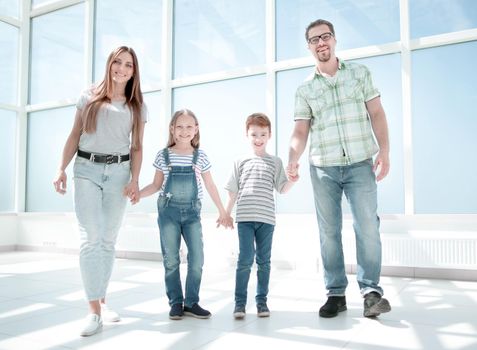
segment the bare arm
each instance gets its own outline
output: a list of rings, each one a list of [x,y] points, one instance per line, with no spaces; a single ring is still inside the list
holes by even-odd
[[[231,215],[233,207],[234,207],[237,197],[237,193],[235,192],[228,191],[228,196],[229,196],[226,207],[226,211],[228,215]]]
[[[227,204],[225,209],[228,216],[227,220],[229,220],[228,225],[229,227],[233,229],[234,228],[232,216],[231,217],[232,210],[236,202],[237,197],[237,193],[235,192],[227,191],[228,193],[228,197]]]
[[[216,222],[217,222],[217,228],[221,225],[228,227],[226,223],[229,222],[229,216],[226,211],[223,205],[219,194],[216,186],[214,182],[210,171],[205,171],[207,172],[202,173],[202,178],[204,182],[205,187],[211,198],[214,203],[219,211],[219,217]]]
[[[139,198],[142,198],[147,197],[159,191],[162,186],[164,179],[164,174],[161,170],[156,170],[153,182],[143,188],[139,191]]]
[[[138,182],[143,158],[143,145],[142,147],[143,139],[145,122],[141,122],[137,131],[139,135],[141,146],[140,148],[136,149],[131,148],[130,152],[131,156],[131,179],[128,185],[124,189],[124,195],[126,195],[130,198],[132,203],[134,204],[138,202],[140,198],[139,195],[139,186]]]
[[[65,170],[71,161],[78,149],[79,142],[82,131],[82,110],[77,109],[75,116],[74,124],[65,144],[63,151],[60,165],[55,179],[53,183],[56,191],[61,194],[65,194],[67,187],[67,178]]]
[[[380,149],[374,163],[373,170],[376,171],[379,167],[380,171],[376,178],[378,182],[387,176],[390,167],[389,154],[389,141],[387,121],[385,113],[381,103],[380,97],[377,97],[365,103],[370,117],[372,127]]]
[[[214,182],[210,171],[207,171],[201,174],[204,182],[205,187],[211,198],[219,211],[221,215],[226,213],[225,208],[224,208],[219,194],[216,186]]]
[[[297,182],[298,178],[298,174],[294,177],[290,177],[290,179],[284,184],[279,193],[282,194],[283,194],[287,193],[296,182]]]
[[[310,128],[310,120],[297,120],[291,137],[289,152],[289,159],[287,169],[287,174],[290,179],[298,179],[298,162],[305,149],[307,141]]]

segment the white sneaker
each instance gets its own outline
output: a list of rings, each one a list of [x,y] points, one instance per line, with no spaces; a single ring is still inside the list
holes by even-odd
[[[113,310],[110,309],[107,304],[105,304],[101,303],[101,315],[104,320],[108,322],[116,322],[120,321],[120,317],[118,313]]]
[[[82,336],[90,336],[95,334],[101,330],[102,328],[103,323],[101,318],[102,317],[96,314],[89,314],[86,318],[85,322],[86,324],[80,334]]]

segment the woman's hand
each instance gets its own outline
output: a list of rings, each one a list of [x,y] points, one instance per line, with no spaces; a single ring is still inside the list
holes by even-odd
[[[53,183],[54,186],[56,191],[57,192],[63,195],[66,193],[67,183],[67,176],[65,171],[63,170],[59,170],[57,175]]]
[[[140,199],[138,182],[133,180],[125,187],[123,192],[125,196],[129,197],[132,204],[134,204],[138,203]]]

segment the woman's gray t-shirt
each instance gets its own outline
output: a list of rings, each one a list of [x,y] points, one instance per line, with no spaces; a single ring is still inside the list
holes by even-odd
[[[132,112],[126,103],[119,101],[113,101],[110,103],[104,103],[100,108],[98,112],[97,119],[96,131],[92,133],[87,133],[83,132],[80,138],[79,145],[79,149],[86,152],[108,154],[128,154],[130,151],[130,139],[132,128]],[[89,100],[93,97],[91,88],[81,94],[76,105],[77,109],[83,110]],[[141,114],[143,122],[147,122],[147,106],[143,103]]]

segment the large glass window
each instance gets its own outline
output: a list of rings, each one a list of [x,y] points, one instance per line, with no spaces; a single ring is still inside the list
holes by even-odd
[[[52,182],[55,176],[60,162],[64,145],[73,125],[76,109],[73,105],[72,107],[54,109],[30,113],[28,117],[27,176],[27,186],[26,211],[32,211],[61,212],[73,210],[73,173],[72,171],[74,159],[67,168],[67,193],[63,196],[55,192],[53,186]]]
[[[32,19],[31,51],[30,103],[34,104],[71,98],[76,98],[82,89],[85,80],[84,49],[84,38],[85,34],[84,21],[84,4],[80,4],[37,17]]]
[[[158,87],[161,81],[160,72],[161,63],[162,1],[154,0],[138,0],[133,2],[129,0],[102,0],[96,2],[97,6],[95,43],[96,47],[95,66],[95,80],[102,80],[105,72],[105,65],[110,52],[119,46],[129,46],[134,49],[138,57],[141,79],[141,87],[146,90]]]
[[[477,165],[475,161],[477,120],[475,116],[475,102],[477,98],[475,60],[477,56],[477,41],[415,51],[412,55],[412,79],[414,173],[415,213],[453,213],[458,214],[477,213],[477,202],[474,197],[477,192],[477,183],[474,179],[477,169]],[[456,61],[458,57],[458,63],[449,68],[449,62]]]
[[[183,0],[174,2],[174,77],[178,78],[187,76],[231,69],[265,63],[265,2],[253,0],[230,1],[226,0]]]
[[[32,8],[37,7],[46,3],[54,2],[55,1],[59,1],[57,0],[31,0]],[[24,1],[26,0],[22,0],[20,1]]]
[[[473,0],[421,0],[417,1],[410,1],[410,13],[411,37],[416,39],[420,37],[470,29],[477,27],[477,2]]]
[[[400,214],[404,214],[404,181],[403,134],[402,99],[401,66],[400,54],[394,54],[357,60],[355,62],[365,64],[370,70],[372,74],[374,84],[379,90],[381,94],[381,101],[386,114],[388,126],[390,145],[390,171],[386,178],[378,183],[378,212],[384,214],[389,214],[393,213]]]
[[[313,67],[304,68],[279,72],[277,74],[276,102],[277,116],[276,130],[277,140],[277,154],[282,160],[285,167],[288,162],[288,155],[290,143],[290,139],[294,126],[294,99],[296,88],[312,73]],[[310,213],[314,212],[313,192],[309,174],[308,151],[308,145],[300,161],[300,167],[299,169],[300,179],[288,193],[284,195],[280,195],[276,197],[278,212],[295,213]]]
[[[2,171],[0,171],[0,212],[10,211],[14,211],[15,181],[15,149],[16,137],[15,139],[16,131],[16,113],[11,111],[0,110],[0,146],[2,157]]]
[[[12,26],[6,23],[0,22],[0,78],[0,103],[9,104],[13,105],[17,103],[17,91],[18,49],[18,28]]]
[[[245,138],[245,121],[247,116],[255,112],[262,112],[266,110],[265,102],[266,98],[266,76],[260,75],[245,78],[235,79],[174,89],[174,109],[187,108],[193,111],[199,120],[201,140],[200,146],[210,158],[212,165],[212,175],[224,201],[226,197],[224,187],[233,168],[233,160],[237,157],[248,152],[250,148]],[[216,209],[207,192],[204,194],[204,211],[216,212]],[[273,125],[275,124],[273,116],[271,116]],[[268,150],[273,154],[273,150]]]
[[[16,18],[20,17],[19,16],[19,4],[20,0],[0,0],[0,15],[9,16]]]
[[[399,40],[400,36],[399,19],[399,0],[363,1],[346,0],[338,1],[294,0],[276,0],[276,36],[277,60],[290,59],[309,55],[305,38],[306,27],[312,22],[320,18],[330,21],[334,25],[337,41],[337,49],[341,50],[373,45],[378,45]]]

